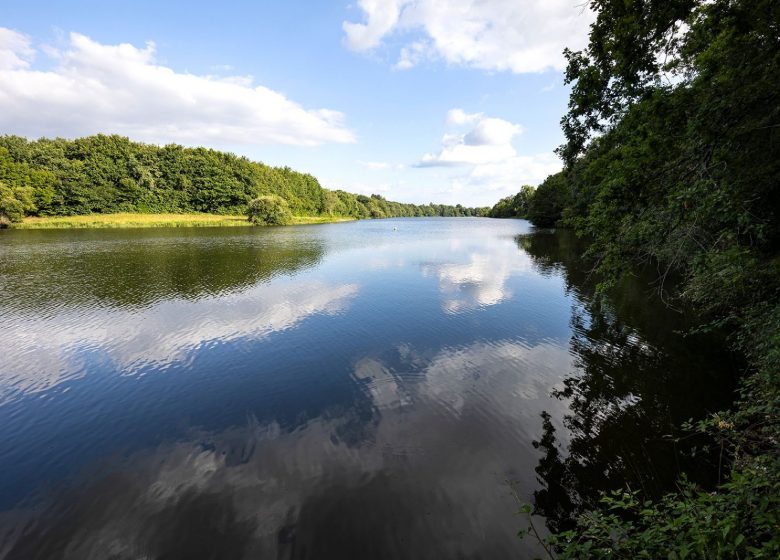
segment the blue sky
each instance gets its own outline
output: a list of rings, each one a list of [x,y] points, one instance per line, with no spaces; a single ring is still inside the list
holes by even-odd
[[[0,133],[72,137],[99,132],[118,133],[146,142],[197,145],[229,150],[273,165],[286,165],[316,175],[324,186],[369,194],[376,192],[394,200],[489,205],[526,183],[535,184],[561,166],[551,151],[563,140],[558,123],[566,108],[568,93],[562,82],[563,46],[582,48],[592,16],[579,0],[397,0],[249,2],[45,2],[30,0],[5,4],[0,11]]]

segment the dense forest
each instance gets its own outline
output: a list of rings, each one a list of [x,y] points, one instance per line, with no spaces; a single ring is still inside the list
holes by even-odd
[[[244,214],[250,201],[261,195],[275,195],[285,199],[292,213],[299,216],[338,216],[360,218],[373,218],[415,216],[472,216],[485,214],[487,210],[438,204],[416,205],[389,201],[379,195],[366,196],[324,189],[315,177],[287,168],[272,167],[231,154],[203,148],[187,148],[177,145],[156,146],[134,142],[122,136],[97,135],[73,140],[59,139],[43,139],[32,141],[16,136],[0,136],[0,222],[7,224],[29,216],[73,215],[116,212]]]
[[[777,558],[780,554],[780,463],[778,411],[780,407],[780,162],[780,3],[773,0],[592,0],[589,5],[597,14],[586,50],[567,53],[566,82],[572,86],[568,113],[561,119],[566,142],[559,150],[565,170],[546,179],[536,190],[527,189],[495,205],[490,215],[528,217],[535,225],[571,227],[588,245],[586,252],[604,291],[639,265],[655,268],[655,287],[670,307],[694,306],[705,320],[697,329],[721,330],[747,359],[748,370],[734,373],[742,382],[734,409],[710,415],[707,420],[683,427],[669,438],[705,434],[720,457],[715,488],[701,488],[688,483],[682,470],[676,492],[655,498],[633,488],[613,487],[597,504],[571,496],[583,513],[574,525],[555,527],[546,544],[549,554],[565,558]],[[678,279],[673,289],[666,280],[673,275]]]

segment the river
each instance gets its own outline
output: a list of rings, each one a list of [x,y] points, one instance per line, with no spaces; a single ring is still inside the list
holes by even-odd
[[[0,231],[0,558],[529,558],[541,553],[537,543],[515,535],[528,521],[517,514],[519,500],[536,504],[536,527],[566,528],[577,510],[606,490],[627,485],[656,495],[669,488],[681,468],[710,485],[712,456],[685,454],[693,441],[672,439],[676,424],[728,405],[738,364],[719,339],[684,333],[693,323],[688,315],[663,304],[649,284],[653,271],[642,271],[599,299],[589,265],[581,260],[583,245],[568,232],[536,231],[523,220],[417,218],[275,228]]]

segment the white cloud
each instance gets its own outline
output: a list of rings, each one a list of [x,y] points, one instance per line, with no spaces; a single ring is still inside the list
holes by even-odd
[[[18,68],[27,68],[34,55],[34,51],[31,46],[29,38],[15,31],[0,27],[0,71],[5,70],[12,70]]]
[[[566,66],[562,53],[564,47],[579,49],[586,45],[588,28],[595,16],[581,0],[528,0],[521,2],[514,0],[359,0],[358,4],[365,18],[363,22],[343,22],[347,47],[359,52],[369,51],[380,46],[385,38],[393,34],[422,35],[424,39],[415,39],[401,48],[396,67],[403,69],[412,67],[425,58],[441,58],[449,63],[487,70],[506,71],[517,73],[540,72],[550,69],[561,70]]]
[[[427,58],[433,58],[434,52],[429,42],[423,41],[416,41],[408,45],[401,48],[398,61],[395,66],[396,69],[405,70],[415,66]]]
[[[432,200],[438,203],[461,204],[468,206],[492,206],[501,198],[517,193],[522,185],[538,185],[549,175],[560,171],[562,164],[553,151],[520,152],[514,145],[524,130],[520,124],[478,112],[469,112],[461,108],[453,108],[446,113],[446,124],[438,148],[422,155],[415,162],[408,165],[377,160],[356,162],[373,172],[362,174],[359,180],[347,180],[321,176],[321,180],[326,187],[343,189],[362,194],[385,193],[390,199],[422,203]]]
[[[480,118],[473,129],[464,138],[465,144],[470,146],[491,145],[503,145],[511,142],[514,136],[522,132],[522,127],[502,119],[496,118]]]
[[[57,136],[74,137],[102,132],[123,134],[139,140],[160,143],[206,144],[217,145],[272,143],[296,145],[318,145],[324,143],[347,143],[355,141],[353,133],[345,127],[342,112],[325,109],[307,109],[277,92],[262,86],[253,86],[251,77],[241,76],[217,77],[178,72],[155,61],[155,44],[150,42],[142,49],[130,44],[104,45],[78,33],[70,33],[68,49],[62,51],[42,50],[56,61],[56,68],[45,71],[32,69],[29,64],[35,54],[28,37],[0,27],[0,127],[4,132],[30,136]]]
[[[511,143],[514,137],[522,132],[521,126],[500,118],[486,117],[480,113],[476,114],[469,114],[460,109],[451,109],[447,115],[447,122],[456,125],[468,123],[473,123],[473,127],[466,133],[446,133],[442,139],[442,148],[438,154],[424,154],[419,165],[425,167],[433,166],[476,165],[504,161],[516,155],[516,151]]]
[[[481,118],[484,114],[478,113],[469,114],[459,108],[454,108],[447,112],[447,124],[456,126],[470,123]]]
[[[343,22],[342,27],[346,36],[346,41],[349,47],[361,51],[371,49],[379,45],[383,37],[395,27],[398,22],[401,6],[408,3],[404,0],[360,0],[359,5],[366,15],[367,20],[365,24],[361,23]]]
[[[448,166],[468,164],[476,165],[506,160],[514,155],[514,149],[509,145],[489,146],[491,145],[475,146],[466,145],[463,141],[450,142],[445,138],[445,146],[439,154],[425,154],[420,163],[421,166]]]
[[[474,167],[469,174],[466,180],[467,185],[478,186],[484,189],[499,192],[501,197],[517,193],[523,184],[537,185],[549,175],[561,171],[562,163],[554,153],[541,153],[529,155],[516,155],[503,161],[485,163]]]
[[[513,144],[513,139],[524,131],[521,125],[502,119],[486,116],[482,113],[468,113],[459,107],[448,111],[446,119],[451,131],[443,135],[439,152],[424,154],[416,166],[424,168],[437,167],[455,167],[464,168],[463,172],[448,178],[449,185],[446,191],[467,203],[492,204],[501,197],[516,193],[523,184],[536,185],[549,175],[561,170],[561,163],[553,153],[519,155]],[[489,201],[483,195],[490,192]]]

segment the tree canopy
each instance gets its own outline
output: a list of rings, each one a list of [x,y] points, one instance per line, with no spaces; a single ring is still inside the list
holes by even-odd
[[[286,225],[290,223],[293,218],[286,200],[277,195],[265,195],[257,198],[251,201],[248,206],[248,218],[252,223],[260,225]]]
[[[204,148],[187,148],[177,145],[158,146],[134,142],[125,137],[112,135],[97,135],[73,140],[57,138],[32,141],[16,136],[0,136],[0,218],[6,222],[17,221],[26,215],[41,216],[123,212],[244,214],[250,201],[258,197],[274,195],[284,199],[293,215],[307,216],[328,215],[360,218],[410,216],[474,216],[486,213],[485,209],[433,204],[417,205],[389,201],[378,195],[366,196],[324,189],[314,176],[284,167],[273,167],[232,154]]]
[[[566,83],[572,86],[568,110],[561,122],[566,141],[559,151],[565,165],[564,171],[547,179],[535,192],[527,216],[536,224],[569,226],[590,243],[587,252],[605,288],[641,263],[658,269],[656,286],[671,303],[676,299],[696,305],[710,323],[706,328],[723,328],[750,361],[753,369],[744,380],[739,407],[699,426],[720,444],[732,472],[713,496],[682,484],[687,494],[667,497],[652,508],[632,493],[606,499],[607,509],[584,518],[576,531],[555,540],[562,557],[602,557],[668,554],[678,557],[775,557],[780,549],[777,527],[778,473],[776,442],[779,436],[780,384],[780,186],[780,3],[773,0],[591,0],[590,6],[597,14],[586,49],[577,52],[567,51]],[[705,527],[693,515],[698,511],[729,512]],[[669,293],[665,280],[672,272],[683,279],[676,291]],[[685,536],[677,539],[671,527],[680,527]],[[751,505],[760,496],[771,501]]]
[[[526,218],[534,195],[534,187],[525,184],[516,195],[508,197],[502,199],[491,208],[488,214],[489,217],[498,218],[508,218],[513,217]]]

